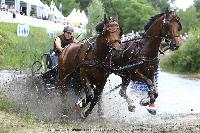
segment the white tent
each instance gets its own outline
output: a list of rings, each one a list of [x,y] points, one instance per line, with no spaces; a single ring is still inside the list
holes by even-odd
[[[46,15],[46,10],[45,10],[47,7],[48,6],[44,4],[39,0],[15,0],[15,7],[18,12],[19,10],[19,6],[27,7],[26,8],[26,15],[28,16],[32,15],[31,10],[35,11],[35,13],[36,17],[41,18],[48,15]]]
[[[5,4],[5,0],[1,0],[0,2],[0,6],[3,6]]]
[[[56,4],[52,1],[50,6],[50,10],[49,14],[50,16],[50,20],[55,21],[57,21],[62,22],[64,18],[64,17],[60,11],[59,11],[55,5]]]
[[[39,0],[19,0],[25,2],[26,3],[40,7],[45,8],[45,5]]]
[[[50,7],[46,4],[45,3],[45,7],[44,7],[42,12],[43,12],[42,16],[46,18],[48,18],[48,16],[50,13]]]
[[[76,10],[75,7],[69,15],[68,15],[66,19],[67,23],[68,23],[74,26],[85,27],[86,27],[87,23],[88,23],[88,19],[87,16],[86,16],[84,11],[80,12],[79,8],[78,10]]]
[[[85,26],[88,24],[88,19],[84,11],[81,12],[81,17],[82,25]]]

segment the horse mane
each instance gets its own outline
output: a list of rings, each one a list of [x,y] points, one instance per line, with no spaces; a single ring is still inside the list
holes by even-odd
[[[154,16],[149,19],[149,23],[148,21],[144,27],[145,32],[148,30],[155,20],[165,14],[163,13],[159,13],[161,14],[158,14]]]

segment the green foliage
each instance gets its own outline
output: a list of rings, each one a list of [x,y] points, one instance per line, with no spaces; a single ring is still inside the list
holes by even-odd
[[[27,113],[25,117],[26,118],[24,118],[27,123],[27,124],[32,125],[36,123],[37,123],[37,119],[35,118],[33,114],[29,113]]]
[[[88,17],[87,32],[87,36],[91,36],[95,34],[95,28],[97,24],[103,20],[104,10],[102,4],[102,2],[98,0],[93,0],[90,4],[87,10],[88,10]]]
[[[200,11],[200,0],[194,0],[194,5],[196,8],[199,13]]]
[[[169,5],[168,0],[147,0],[148,2],[152,2],[150,3],[154,6],[152,7],[159,8],[160,8],[160,11],[163,12],[165,11],[168,6],[169,8]],[[170,1],[172,2],[175,0]]]
[[[192,6],[185,11],[181,10],[177,13],[178,15],[181,19],[182,29],[181,33],[184,33],[190,31],[191,29],[195,29],[199,27],[200,27],[200,19],[198,19],[198,12],[197,12],[195,7],[193,6]]]
[[[80,6],[80,4],[75,2],[75,0],[62,0],[62,11],[64,16],[68,16],[71,12],[73,9],[74,8],[78,9]]]
[[[150,3],[149,3],[145,0],[136,0],[138,1],[132,0],[114,0],[113,3],[114,8],[115,6],[116,11],[118,14],[119,19],[119,23],[123,28],[124,32],[129,32],[133,30],[135,31],[139,31],[143,30],[143,27],[150,17],[156,14],[157,13],[159,13],[159,10],[155,8],[152,7]]]
[[[16,33],[17,29],[17,24],[4,23],[0,23],[0,67],[3,68],[9,69],[24,68],[28,68],[32,65],[33,61],[40,57],[41,55],[52,47],[53,43],[53,39],[49,39],[46,30],[42,28],[30,27],[30,33],[28,37],[18,37]]]
[[[80,10],[84,10],[86,13],[87,14],[88,13],[87,8],[92,1],[93,0],[76,0],[76,2],[80,3]]]
[[[88,30],[89,36],[93,33],[95,25],[99,22],[102,21],[102,14],[106,13],[109,16],[114,16],[112,17],[118,16],[119,20],[119,24],[123,27],[124,31],[124,32],[128,32],[133,31],[131,30],[138,31],[143,30],[144,25],[152,15],[154,15],[157,13],[159,13],[160,7],[156,6],[157,7],[153,7],[151,2],[147,2],[146,0],[62,0],[63,14],[65,16],[69,15],[69,14],[73,9],[74,8],[78,9],[79,8],[85,11],[87,16],[88,16],[89,23],[87,28],[89,28]],[[57,7],[58,5],[60,0],[55,0]],[[47,1],[48,4],[50,0],[45,0],[43,1]],[[95,2],[98,5],[94,5]]]
[[[105,8],[105,13],[110,16],[115,16],[119,13],[116,12],[116,7],[113,6],[113,4],[112,0],[101,0],[101,1],[103,5],[104,10]]]
[[[190,39],[184,43],[181,47],[166,60],[164,60],[161,64],[161,66],[163,69],[177,72],[185,72],[183,73],[189,72],[196,73],[200,72],[200,36],[200,29],[196,30],[194,30],[192,31],[192,35]]]

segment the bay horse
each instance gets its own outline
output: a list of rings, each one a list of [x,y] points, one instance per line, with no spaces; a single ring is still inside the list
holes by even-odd
[[[142,38],[136,41],[135,40],[126,42],[122,44],[126,47],[123,53],[122,58],[123,62],[117,62],[116,60],[116,63],[126,65],[126,66],[131,65],[135,65],[137,66],[132,69],[123,69],[122,67],[121,71],[115,72],[118,75],[122,78],[122,82],[120,91],[120,95],[124,98],[125,98],[128,104],[128,107],[129,111],[134,111],[135,107],[133,100],[127,96],[126,91],[127,87],[129,84],[130,80],[135,81],[140,81],[146,83],[149,89],[148,93],[148,97],[141,100],[140,103],[142,106],[146,106],[148,111],[152,114],[156,114],[156,111],[155,100],[158,96],[158,94],[154,78],[154,74],[156,71],[158,67],[159,61],[158,57],[160,44],[163,38],[170,40],[172,42],[168,43],[172,46],[169,48],[173,48],[176,47],[176,41],[175,37],[177,37],[177,33],[182,29],[182,26],[179,20],[180,18],[176,16],[175,12],[170,11],[166,11],[165,13],[158,14],[151,18],[147,25],[145,27],[145,31]]]
[[[76,44],[71,44],[64,48],[63,52],[59,56],[58,65],[59,83],[60,87],[61,85],[62,93],[65,100],[67,97],[67,85],[71,78],[74,73],[76,74],[76,78],[78,78],[80,82],[80,89],[83,89],[86,95],[86,98],[81,100],[76,103],[76,106],[83,108],[90,104],[89,108],[81,112],[82,118],[86,118],[91,112],[98,101],[100,96],[102,92],[107,79],[110,73],[105,64],[110,64],[107,60],[108,55],[113,54],[117,51],[121,49],[121,45],[120,40],[122,33],[122,29],[120,28],[117,20],[113,18],[107,19],[104,15],[104,28],[102,33],[97,36],[85,41],[84,43]]]

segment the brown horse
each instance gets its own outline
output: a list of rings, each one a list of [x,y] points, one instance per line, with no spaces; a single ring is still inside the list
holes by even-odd
[[[160,47],[159,49],[161,54],[164,54],[165,51],[169,50],[169,49],[173,51],[174,50],[178,49],[182,44],[183,42],[181,38],[182,37],[175,37],[175,40],[165,40],[161,42]],[[174,45],[168,45],[170,44],[174,44],[170,42],[172,41],[175,41],[176,43],[175,47]]]
[[[126,66],[125,70],[125,67],[119,68],[121,69],[116,72],[117,75],[121,76],[122,80],[122,83],[120,91],[120,95],[125,98],[129,106],[128,107],[129,111],[134,111],[135,107],[133,101],[133,100],[126,95],[126,90],[130,80],[135,81],[140,81],[146,83],[149,89],[148,96],[148,97],[141,100],[140,104],[147,107],[148,111],[152,114],[156,114],[156,110],[154,102],[158,95],[154,79],[154,74],[156,71],[158,67],[159,61],[158,57],[160,44],[163,38],[167,39],[171,41],[169,44],[171,45],[171,48],[174,48],[176,43],[175,37],[177,37],[177,32],[181,30],[182,28],[181,24],[179,20],[179,17],[176,16],[174,12],[168,11],[167,12],[160,14],[156,15],[153,17],[151,19],[145,27],[145,32],[143,36],[140,40],[127,42],[124,44],[126,48],[123,53],[123,54],[122,58],[123,62],[116,61],[116,64],[122,64]],[[132,64],[132,67],[127,67],[127,66],[131,66]]]
[[[81,100],[76,103],[77,106],[82,107],[86,107],[90,101],[90,108],[82,112],[82,117],[86,118],[91,112],[94,107],[99,100],[99,96],[100,96],[103,90],[106,80],[109,75],[109,72],[105,64],[108,64],[107,57],[111,54],[116,53],[117,50],[121,49],[120,39],[122,34],[122,30],[119,26],[117,21],[113,18],[110,19],[104,18],[104,28],[103,32],[96,37],[90,39],[81,44],[72,44],[65,48],[59,57],[58,69],[59,77],[59,84],[61,85],[64,98],[67,98],[67,84],[74,73],[76,73],[78,79],[79,77],[81,87],[85,90],[86,98]],[[93,90],[93,94],[91,93]]]

